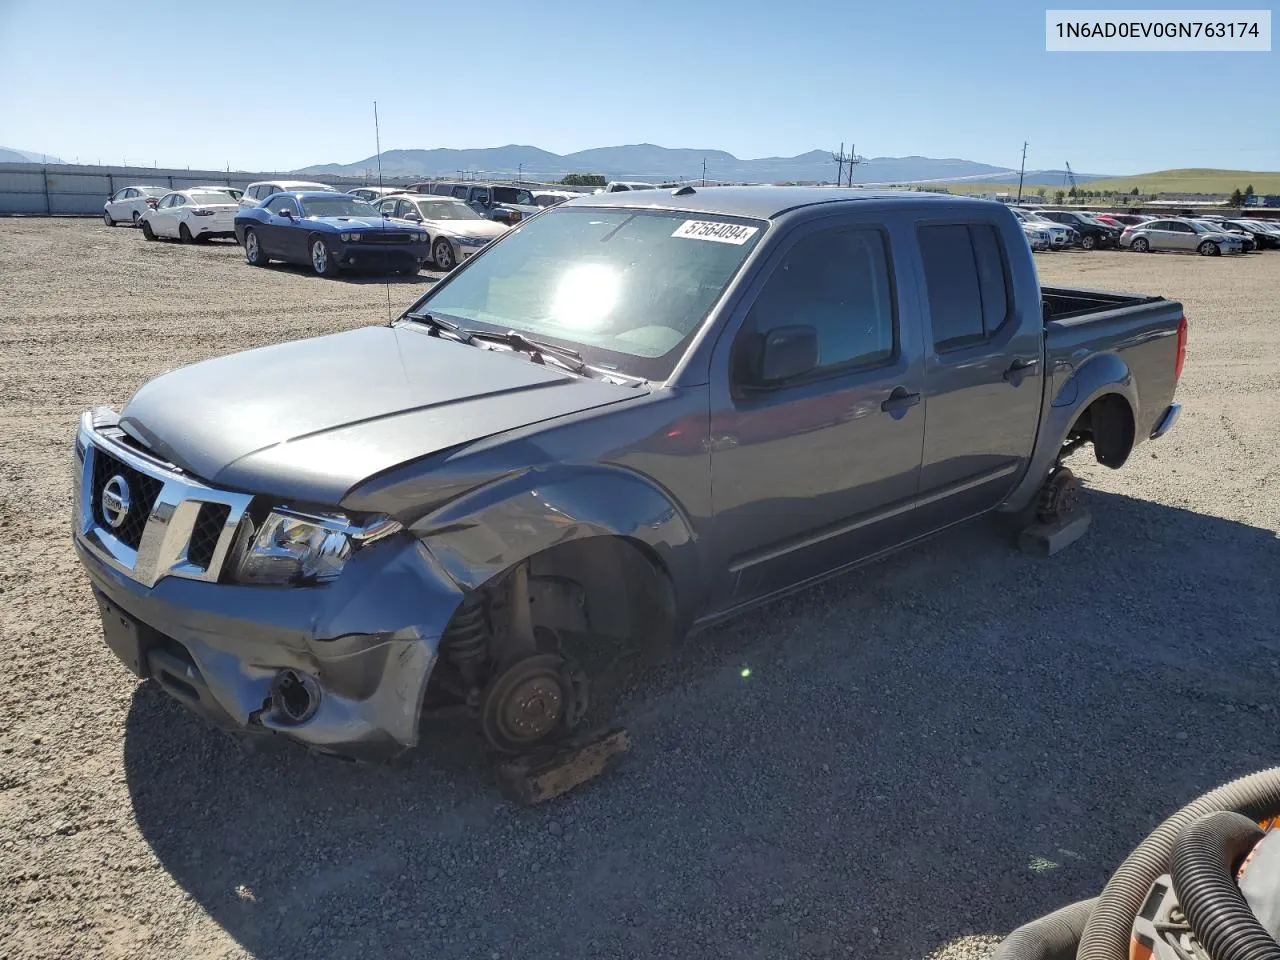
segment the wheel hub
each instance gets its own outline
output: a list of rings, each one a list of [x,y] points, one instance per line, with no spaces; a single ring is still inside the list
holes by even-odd
[[[550,739],[575,722],[582,710],[579,700],[585,700],[585,692],[575,680],[574,671],[562,657],[552,654],[540,654],[514,662],[495,678],[484,694],[481,709],[482,728],[486,737],[495,748],[505,753],[518,753]]]

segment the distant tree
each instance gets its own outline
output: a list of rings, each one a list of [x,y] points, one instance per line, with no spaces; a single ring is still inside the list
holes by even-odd
[[[1042,187],[1036,191],[1037,196],[1043,199],[1046,197],[1046,188]]]
[[[1255,191],[1253,186],[1250,184],[1245,187],[1244,196],[1246,198],[1251,198],[1255,196]]]
[[[1236,187],[1231,194],[1229,200],[1229,204],[1234,207],[1238,207],[1243,205],[1245,195]]]
[[[1054,203],[1060,205],[1064,202],[1065,194],[1063,190],[1057,190],[1054,195]]]
[[[597,187],[602,187],[606,185],[607,181],[603,175],[595,174],[571,173],[562,178],[561,185],[568,186]]]
[[[1140,194],[1139,188],[1135,186],[1129,193],[1133,196],[1139,196]]]
[[[1072,186],[1068,192],[1068,195],[1073,198],[1076,198],[1078,195],[1077,187]]]

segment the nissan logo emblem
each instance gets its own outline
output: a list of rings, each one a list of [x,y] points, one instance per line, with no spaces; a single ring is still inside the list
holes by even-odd
[[[102,491],[100,501],[103,517],[112,529],[118,529],[124,522],[128,515],[130,508],[130,491],[127,482],[123,476],[115,475],[108,480]]]

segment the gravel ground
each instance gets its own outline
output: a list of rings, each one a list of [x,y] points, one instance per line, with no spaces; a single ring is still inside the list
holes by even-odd
[[[991,524],[975,524],[688,642],[632,692],[625,711],[634,751],[609,778],[532,812],[503,805],[468,740],[452,739],[399,768],[358,767],[289,750],[247,751],[128,674],[104,649],[92,598],[68,544],[70,441],[77,414],[94,402],[118,404],[159,371],[219,353],[385,320],[389,293],[381,283],[319,280],[293,268],[250,269],[234,245],[145,244],[135,232],[83,221],[0,220],[0,946],[0,957],[564,957],[983,957],[1001,933],[1058,905],[1096,892],[1121,856],[1163,815],[1221,780],[1275,763],[1280,750],[1274,693],[1280,674],[1280,500],[1280,253],[1216,259],[1103,252],[1037,256],[1045,282],[1161,293],[1186,303],[1192,330],[1177,430],[1113,473],[1079,459],[1095,521],[1088,537],[1050,561],[1021,556]],[[391,308],[403,308],[429,281],[424,276],[391,284]]]

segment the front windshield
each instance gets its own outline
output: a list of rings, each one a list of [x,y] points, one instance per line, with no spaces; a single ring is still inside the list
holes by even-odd
[[[329,217],[347,217],[380,218],[380,214],[371,204],[353,197],[339,195],[332,197],[318,197],[301,199],[304,217],[312,218]]]
[[[420,214],[425,220],[486,220],[466,203],[450,200],[418,200],[416,204]]]
[[[471,326],[481,324],[499,331],[514,330],[579,349],[590,364],[653,380],[668,376],[688,342],[763,234],[764,223],[670,212],[561,207],[547,210],[472,260],[466,267],[442,282],[412,308]]]
[[[508,187],[494,186],[491,191],[494,202],[527,205],[533,205],[532,194],[526,190]]]

